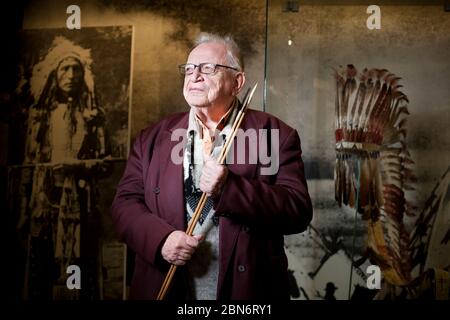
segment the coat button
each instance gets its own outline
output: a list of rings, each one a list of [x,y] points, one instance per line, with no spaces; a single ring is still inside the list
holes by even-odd
[[[238,266],[238,271],[240,272],[244,272],[246,270],[245,266],[241,265]]]
[[[248,226],[243,226],[243,231],[247,233],[251,230],[250,229]]]
[[[160,192],[160,187],[155,187],[153,191],[155,194],[159,194]]]

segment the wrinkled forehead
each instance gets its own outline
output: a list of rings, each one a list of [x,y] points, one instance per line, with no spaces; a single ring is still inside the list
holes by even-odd
[[[221,43],[215,42],[207,42],[199,45],[194,48],[189,54],[187,62],[196,64],[208,62],[219,64],[226,64],[227,60],[227,50],[225,45]]]
[[[73,57],[67,57],[63,59],[62,59],[59,64],[57,68],[58,69],[60,69],[66,67],[70,67],[70,66],[74,67],[78,67],[82,68],[80,61],[77,58]]]

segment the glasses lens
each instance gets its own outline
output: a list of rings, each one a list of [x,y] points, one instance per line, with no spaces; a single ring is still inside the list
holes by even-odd
[[[194,71],[196,66],[193,64],[186,64],[185,67],[185,73],[188,74],[192,74]]]
[[[215,64],[209,63],[203,63],[205,64],[200,64],[200,72],[206,74],[210,74],[215,72],[215,68],[216,68]]]
[[[179,69],[180,73],[184,75],[187,74],[192,74],[195,68],[195,65],[191,64],[182,64],[184,65],[179,65]]]

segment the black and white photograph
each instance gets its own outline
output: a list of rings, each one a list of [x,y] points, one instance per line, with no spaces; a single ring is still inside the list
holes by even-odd
[[[15,263],[20,266],[14,279],[17,286],[17,294],[24,299],[64,300],[93,299],[122,299],[125,291],[126,273],[126,252],[122,245],[117,245],[120,240],[112,225],[111,217],[108,213],[108,208],[114,194],[113,186],[117,183],[124,166],[124,161],[104,161],[100,162],[52,166],[48,165],[20,166],[9,169],[8,212],[14,216],[16,238],[14,244],[18,252]],[[70,265],[80,266],[83,271],[81,284],[86,290],[67,290],[67,270]],[[115,258],[108,256],[113,251]]]
[[[10,164],[61,163],[87,159],[122,158],[126,157],[128,148],[128,118],[130,109],[132,30],[131,25],[119,27],[83,28],[83,30],[70,31],[65,29],[27,30],[20,33],[18,65],[20,73],[14,99],[17,125],[11,137]]]

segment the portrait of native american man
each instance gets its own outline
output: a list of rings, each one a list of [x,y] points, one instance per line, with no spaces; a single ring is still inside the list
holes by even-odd
[[[25,163],[58,162],[73,159],[91,159],[100,158],[106,156],[105,134],[104,127],[105,113],[103,108],[97,104],[95,93],[94,77],[91,68],[92,60],[89,48],[85,49],[62,37],[56,37],[45,58],[33,67],[31,81],[31,93],[35,100],[35,103],[30,110],[25,152]]]

